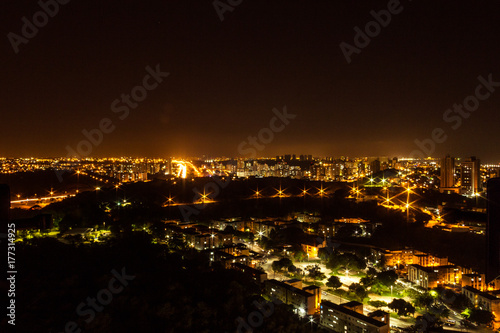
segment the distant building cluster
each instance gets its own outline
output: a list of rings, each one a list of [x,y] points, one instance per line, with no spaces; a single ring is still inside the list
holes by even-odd
[[[254,177],[286,177],[300,179],[307,179],[319,181],[355,181],[377,173],[381,171],[393,168],[402,169],[407,166],[408,162],[398,162],[397,158],[382,158],[382,162],[379,158],[350,158],[346,157],[334,158],[313,158],[312,155],[285,155],[283,156],[277,156],[273,159],[237,159],[236,170],[232,170],[239,178]],[[216,164],[209,164],[206,168],[213,168]]]
[[[440,192],[445,193],[453,193],[462,194],[470,196],[476,196],[484,190],[484,184],[490,179],[495,178],[500,176],[500,167],[497,165],[482,165],[479,159],[475,156],[459,159],[458,159],[448,155],[441,160],[440,171]]]
[[[500,176],[500,165],[481,164],[480,160],[474,156],[462,159],[449,156],[439,159],[435,158],[417,159],[378,157],[362,157],[357,158],[343,157],[314,157],[310,155],[295,155],[289,154],[272,158],[194,158],[190,160],[175,158],[86,158],[82,159],[66,158],[43,159],[39,158],[0,158],[0,173],[28,172],[51,169],[62,171],[70,171],[88,175],[103,182],[120,183],[146,181],[155,178],[188,178],[205,177],[256,178],[275,177],[330,182],[350,182],[367,188],[374,187],[386,188],[393,186],[413,186],[426,189],[438,189],[443,193],[455,193],[473,197],[482,193],[488,179]]]

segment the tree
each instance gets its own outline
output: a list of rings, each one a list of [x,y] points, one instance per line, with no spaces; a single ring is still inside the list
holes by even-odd
[[[362,270],[366,268],[366,262],[362,259],[355,255],[350,253],[340,254],[334,254],[336,253],[330,255],[326,264],[326,267],[333,270],[337,270],[342,267],[347,268],[351,270],[358,270],[356,271]]]
[[[373,300],[375,301],[369,301],[368,304],[378,309],[379,308],[389,305],[386,302],[378,300]]]
[[[235,233],[235,229],[231,226],[226,226],[226,228],[224,230],[225,233],[230,233],[234,234]]]
[[[375,278],[370,276],[366,276],[362,278],[361,277],[360,282],[361,284],[366,287],[372,286],[375,282]]]
[[[331,254],[331,249],[329,248],[320,248],[318,251],[318,257],[323,261],[328,261],[329,258]]]
[[[482,324],[487,325],[491,323],[495,318],[493,314],[490,312],[485,310],[475,309],[475,308],[470,311],[470,315],[468,318],[469,320],[478,324]]]
[[[326,279],[326,277],[325,273],[322,272],[321,269],[318,264],[314,265],[310,265],[306,266],[306,270],[309,274],[309,278],[313,279],[314,280],[321,280]]]
[[[459,294],[452,298],[451,307],[461,312],[470,307],[472,307],[472,302],[463,294]]]
[[[429,313],[433,315],[437,318],[447,318],[449,317],[451,312],[450,311],[446,306],[442,305],[434,305],[430,307],[429,312]]]
[[[259,243],[262,248],[267,251],[273,249],[275,242],[268,238],[264,236],[260,239]]]
[[[275,260],[277,261],[273,261],[271,267],[274,272],[280,271],[282,268],[282,267],[279,262],[279,260]]]
[[[278,235],[277,234],[276,230],[273,227],[269,233],[269,238],[274,241],[275,241]]]
[[[321,269],[319,265],[315,264],[316,265],[309,265],[305,268],[308,272],[309,278],[316,280],[322,280],[326,278],[326,276],[322,271],[321,273]]]
[[[349,291],[353,293],[358,299],[362,301],[363,299],[367,297],[368,293],[367,293],[365,288],[359,284],[357,283],[352,283],[349,287]]]
[[[386,287],[389,287],[394,285],[398,278],[398,276],[395,271],[389,270],[388,271],[384,271],[377,274],[376,277],[377,282],[378,282]]]
[[[349,285],[348,289],[350,290],[348,291],[354,292],[359,285],[360,287],[360,284],[356,283],[351,283],[353,284]]]
[[[439,319],[439,318],[434,315],[429,313],[426,313],[422,316],[418,316],[415,324],[416,332],[438,331],[442,331],[442,323]]]
[[[306,256],[305,252],[301,250],[294,252],[294,260],[300,262],[304,261],[304,259]]]
[[[414,303],[416,307],[428,309],[433,303],[434,305],[434,298],[428,293],[423,293],[425,294],[420,294],[415,298]]]
[[[368,296],[368,294],[366,290],[363,286],[359,285],[355,288],[354,292],[357,297],[362,301]]]
[[[284,269],[288,269],[289,267],[293,266],[293,264],[291,260],[287,258],[281,258],[281,259],[273,261],[272,266],[273,271],[280,271]]]
[[[377,274],[377,270],[372,267],[370,267],[368,268],[366,273],[367,277],[375,277]]]
[[[388,306],[391,310],[395,311],[398,315],[402,316],[406,316],[415,313],[415,308],[408,302],[402,299],[393,299],[393,301],[392,302],[388,304]]]
[[[333,275],[329,277],[327,282],[326,285],[327,286],[333,289],[337,289],[341,287],[342,285],[342,284],[338,276]]]
[[[384,268],[386,264],[386,258],[385,256],[381,256],[380,259],[376,260],[375,266],[380,269],[384,269]]]
[[[281,258],[279,261],[280,263],[283,268],[287,268],[293,265],[293,262],[288,258]]]

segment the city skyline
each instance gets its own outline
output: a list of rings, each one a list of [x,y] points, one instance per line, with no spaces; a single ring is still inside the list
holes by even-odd
[[[1,7],[0,78],[0,242],[5,263],[0,288],[6,299],[0,331],[45,332],[145,332],[388,333],[445,332],[500,333],[500,121],[499,0],[476,2],[444,0],[309,1],[181,0],[5,0]]]

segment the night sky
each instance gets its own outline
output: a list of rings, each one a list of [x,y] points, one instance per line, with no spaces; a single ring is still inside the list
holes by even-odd
[[[418,148],[413,140],[430,138],[433,128],[443,128],[448,140],[437,144],[433,157],[449,153],[458,157],[477,155],[482,161],[499,163],[500,86],[455,130],[442,118],[445,111],[475,92],[479,75],[500,82],[499,1],[400,1],[400,14],[393,14],[390,23],[347,63],[339,46],[343,41],[354,46],[355,26],[363,29],[373,18],[369,11],[387,9],[389,1],[303,0],[243,1],[220,20],[211,0],[149,0],[73,0],[59,8],[59,12],[15,53],[7,34],[21,34],[23,15],[31,21],[40,8],[36,1],[3,0],[1,9],[1,71],[0,156],[67,156],[67,145],[75,148],[84,137],[81,130],[97,128],[102,118],[110,118],[116,128],[112,133],[104,134],[102,143],[94,147],[90,156],[238,156],[238,144],[268,126],[275,108],[280,110],[286,105],[288,112],[297,115],[260,153],[264,156],[289,153],[329,156],[404,156]],[[169,75],[123,120],[110,108],[113,101],[142,83],[148,65],[153,68],[158,64]]]

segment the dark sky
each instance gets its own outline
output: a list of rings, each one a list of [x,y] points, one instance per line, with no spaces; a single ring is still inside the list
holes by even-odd
[[[418,148],[413,141],[430,138],[433,128],[442,128],[447,136],[446,142],[436,144],[435,157],[450,153],[456,156],[478,155],[483,161],[499,163],[500,86],[455,131],[442,117],[446,110],[475,92],[479,75],[500,82],[500,1],[401,1],[402,12],[392,15],[391,22],[347,63],[339,46],[342,41],[354,45],[355,26],[362,28],[373,19],[369,11],[386,9],[389,1],[303,0],[243,1],[220,20],[211,0],[119,0],[73,0],[59,8],[59,12],[15,53],[7,36],[11,32],[21,35],[23,15],[30,20],[40,8],[36,1],[3,0],[0,23],[3,36],[1,47],[1,71],[0,156],[67,156],[67,145],[75,148],[84,137],[81,130],[97,128],[102,118],[110,118],[117,129],[103,136],[102,144],[92,147],[91,156],[173,156],[216,155],[239,156],[237,146],[248,137],[269,126],[273,108],[282,109],[285,104],[289,112],[298,116],[261,151],[264,156],[288,153],[334,156],[404,156]],[[111,109],[111,102],[143,82],[147,66],[157,66],[171,74],[122,120]]]

